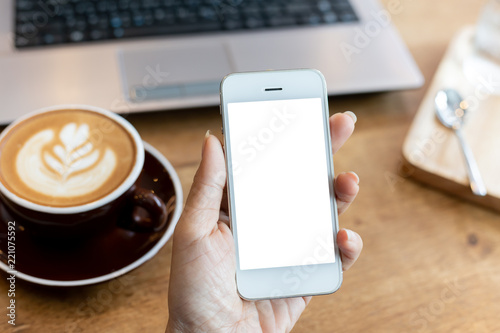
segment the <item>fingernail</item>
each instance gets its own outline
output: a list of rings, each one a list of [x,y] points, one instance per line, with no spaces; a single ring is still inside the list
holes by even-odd
[[[356,234],[352,231],[348,229],[343,229],[346,231],[347,235],[347,240],[350,241],[354,240],[356,238]]]
[[[354,172],[352,171],[348,173],[354,176],[356,180],[355,180],[357,185],[359,185],[360,180],[359,176]]]
[[[206,144],[208,138],[211,134],[211,132],[212,131],[208,130],[207,131],[204,138],[202,149],[202,157],[203,157]]]
[[[351,117],[354,123],[358,122],[357,121],[357,117],[354,112],[350,111],[346,111],[343,113]]]

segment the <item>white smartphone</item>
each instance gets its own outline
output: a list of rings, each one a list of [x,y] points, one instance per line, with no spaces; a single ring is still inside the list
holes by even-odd
[[[337,209],[334,191],[334,172],[330,137],[328,104],[325,79],[319,71],[310,69],[237,73],[226,76],[221,83],[221,108],[226,159],[228,173],[227,182],[230,221],[236,249],[236,279],[238,292],[243,299],[253,300],[335,293],[342,283],[342,267],[336,242],[338,227]]]

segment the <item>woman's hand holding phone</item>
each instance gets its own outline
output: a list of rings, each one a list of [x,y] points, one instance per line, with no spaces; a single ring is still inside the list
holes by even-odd
[[[218,139],[209,134],[203,143],[202,161],[197,172],[182,215],[174,233],[174,237],[168,299],[169,309],[169,317],[167,332],[286,332],[290,331],[311,299],[306,297],[253,301],[242,300],[237,292],[235,277],[235,254],[234,241],[230,228],[225,194],[226,172],[223,149]],[[353,231],[342,229],[337,235],[337,243],[341,253],[343,271],[349,269],[359,256],[363,246],[361,237]],[[355,173],[340,173],[335,180],[335,192],[339,214],[345,211],[357,195],[359,179]],[[355,115],[347,112],[333,115],[330,119],[332,149],[334,154],[345,143],[354,130]]]

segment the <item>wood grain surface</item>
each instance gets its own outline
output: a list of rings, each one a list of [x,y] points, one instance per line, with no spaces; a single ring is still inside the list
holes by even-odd
[[[427,88],[428,84],[417,90],[331,98],[331,113],[352,110],[359,116],[354,135],[335,157],[336,172],[355,170],[361,179],[359,196],[348,212],[340,217],[340,226],[354,229],[362,235],[365,243],[364,251],[355,266],[345,274],[343,287],[336,294],[314,298],[292,332],[500,332],[500,216],[494,212],[442,193],[411,180],[401,173],[403,141]],[[0,332],[75,332],[160,333],[164,331],[168,316],[167,295],[171,253],[171,241],[152,260],[117,280],[123,288],[117,288],[109,282],[87,287],[64,289],[45,288],[17,281],[16,299],[17,319],[15,329],[7,324],[6,311],[8,285],[3,274],[0,289]],[[384,0],[385,5],[398,3],[402,10],[392,18],[423,72],[427,82],[430,82],[451,39],[463,25],[475,23],[482,1],[464,0]],[[136,126],[143,138],[161,151],[177,169],[186,195],[200,159],[201,142],[207,129],[220,134],[220,116],[217,108],[202,109],[134,115],[126,117]]]

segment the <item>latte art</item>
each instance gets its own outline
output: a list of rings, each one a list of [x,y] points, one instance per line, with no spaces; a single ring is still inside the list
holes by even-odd
[[[99,114],[88,111],[76,110],[64,110],[40,115],[16,126],[2,143],[2,154],[0,158],[0,180],[11,191],[17,195],[35,203],[53,206],[69,206],[83,204],[97,200],[111,192],[125,180],[135,162],[135,146],[128,132],[112,120]]]
[[[57,197],[73,197],[88,194],[96,190],[112,175],[117,164],[116,154],[109,148],[101,149],[101,153],[89,140],[89,125],[83,124],[79,127],[74,123],[69,123],[59,133],[60,144],[54,144],[55,133],[52,129],[44,130],[32,136],[24,145],[17,156],[16,163],[16,169],[18,174],[25,185],[40,193]]]
[[[96,149],[95,151],[92,143],[88,142],[89,138],[89,127],[87,124],[83,124],[78,129],[76,123],[70,123],[61,130],[59,137],[63,145],[58,144],[53,146],[52,153],[45,151],[43,159],[47,166],[58,173],[61,177],[63,181],[73,173],[91,166],[96,162],[99,157],[99,153]]]

